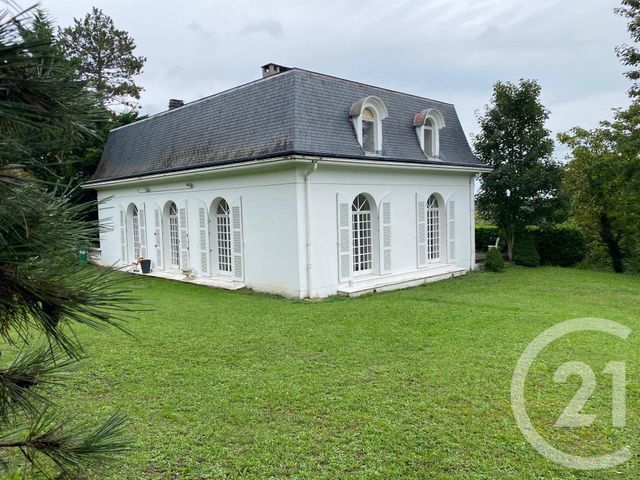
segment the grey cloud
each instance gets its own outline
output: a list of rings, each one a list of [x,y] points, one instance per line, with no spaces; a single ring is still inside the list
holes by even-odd
[[[280,21],[273,20],[263,20],[249,23],[241,29],[241,34],[254,34],[265,33],[275,38],[280,38],[283,34],[283,27]]]

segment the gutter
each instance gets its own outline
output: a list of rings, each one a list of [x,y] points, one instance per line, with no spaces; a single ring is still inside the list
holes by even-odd
[[[429,161],[394,160],[381,157],[365,156],[342,157],[337,155],[313,154],[297,152],[287,152],[278,156],[258,156],[245,159],[235,160],[188,168],[184,167],[169,169],[150,174],[135,176],[136,175],[103,180],[91,180],[82,184],[82,188],[87,189],[146,182],[169,177],[187,177],[207,172],[214,172],[228,170],[238,170],[280,164],[304,162],[316,160],[328,164],[342,166],[367,166],[389,168],[389,167],[422,170],[447,171],[455,171],[473,173],[491,172],[494,168],[481,164],[477,165],[447,162]]]
[[[311,218],[311,196],[310,189],[311,183],[310,178],[313,173],[317,171],[318,167],[318,160],[312,160],[312,167],[304,174],[305,190],[305,216],[306,262],[306,297],[311,299],[312,289],[311,283],[312,281],[312,253]]]

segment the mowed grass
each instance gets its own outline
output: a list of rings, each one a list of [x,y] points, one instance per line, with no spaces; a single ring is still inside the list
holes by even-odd
[[[631,478],[640,475],[639,369],[640,351],[640,278],[573,269],[512,267],[502,274],[480,273],[411,289],[351,299],[334,298],[319,302],[293,301],[247,292],[231,292],[152,278],[135,277],[131,285],[153,310],[142,312],[128,326],[137,338],[113,330],[106,333],[82,329],[78,332],[90,356],[60,395],[65,408],[99,420],[119,409],[129,414],[132,453],[119,459],[102,479],[302,479],[549,478]],[[527,443],[515,424],[509,399],[513,368],[526,345],[545,329],[561,321],[580,317],[604,317],[634,329],[626,342],[601,333],[581,333],[559,340],[542,353],[528,377],[527,406],[537,429],[554,445],[575,454],[603,454],[629,445],[635,453],[632,460],[612,470],[584,472],[566,469],[543,458]],[[583,411],[599,414],[592,428],[562,429],[552,426],[580,385],[580,379],[572,376],[566,384],[555,384],[552,373],[567,360],[581,360],[593,366],[599,385]],[[611,377],[601,372],[609,360],[627,361],[627,427],[611,428]]]

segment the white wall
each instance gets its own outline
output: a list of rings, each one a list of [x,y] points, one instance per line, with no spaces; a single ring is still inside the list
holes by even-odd
[[[103,187],[98,191],[100,221],[110,227],[101,232],[102,264],[122,266],[118,208],[126,209],[131,202],[145,210],[147,255],[152,261],[152,267],[157,271],[154,231],[153,205],[158,204],[161,208],[171,199],[179,207],[184,200],[188,203],[190,264],[196,275],[200,275],[200,244],[198,226],[198,206],[200,199],[208,206],[219,196],[231,203],[241,196],[244,249],[244,285],[253,289],[299,298],[307,296],[307,277],[304,174],[310,170],[311,161],[244,171],[211,172],[139,182],[135,186]],[[470,200],[470,173],[448,173],[395,166],[384,168],[377,166],[335,166],[320,161],[317,171],[310,175],[311,261],[311,297],[323,297],[335,294],[339,286],[338,275],[336,195],[340,193],[352,201],[358,193],[370,193],[379,208],[380,199],[388,195],[391,200],[392,250],[392,274],[418,271],[416,240],[416,193],[421,192],[426,199],[431,193],[438,193],[447,201],[455,198],[456,212],[455,234],[456,255],[454,260],[446,258],[447,262],[466,269],[472,268],[472,215]]]
[[[320,163],[317,171],[311,177],[312,247],[312,297],[322,297],[336,293],[338,286],[338,275],[336,199],[337,193],[341,193],[351,201],[360,193],[368,193],[375,199],[377,208],[382,197],[391,196],[392,249],[392,274],[418,271],[416,236],[416,192],[423,193],[426,198],[433,193],[438,193],[447,201],[455,199],[456,220],[455,225],[456,254],[454,260],[447,259],[447,263],[466,269],[472,268],[471,262],[472,218],[470,210],[470,173],[444,173],[432,171],[404,170],[398,166],[383,170],[379,167],[351,168],[324,165]],[[306,169],[301,167],[299,171],[300,178]]]
[[[242,197],[242,205],[244,252],[244,285],[254,289],[295,297],[301,296],[298,259],[298,236],[295,168],[284,169],[280,168],[256,173],[209,173],[178,180],[149,181],[134,187],[105,188],[98,191],[98,198],[103,202],[99,208],[100,221],[112,227],[101,234],[101,256],[103,264],[122,266],[120,247],[119,214],[117,209],[121,206],[125,209],[131,201],[140,208],[144,206],[146,218],[147,257],[152,260],[152,268],[157,269],[157,262],[154,246],[153,212],[151,205],[156,203],[162,208],[168,200],[174,201],[179,208],[184,199],[188,204],[190,264],[196,275],[200,274],[200,244],[198,226],[198,203],[202,199],[208,207],[216,197],[223,197],[230,203],[237,197]],[[185,183],[191,183],[194,188],[187,188]],[[149,192],[144,192],[144,187],[149,188]]]

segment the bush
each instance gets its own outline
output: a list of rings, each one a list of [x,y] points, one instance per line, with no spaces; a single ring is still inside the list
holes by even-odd
[[[484,266],[487,271],[496,272],[501,272],[504,268],[504,260],[501,253],[499,249],[495,248],[489,249],[486,257]]]
[[[541,263],[567,267],[574,266],[584,260],[586,253],[586,241],[584,235],[578,228],[567,225],[554,225],[550,226],[546,226],[533,233],[535,244],[539,254]]]
[[[514,246],[513,259],[516,264],[531,267],[537,267],[540,263],[540,259],[532,234],[528,232],[521,235],[516,238]]]
[[[476,250],[481,251],[487,251],[489,245],[494,245],[497,238],[500,237],[498,227],[490,225],[476,225],[475,230],[475,242]],[[501,246],[503,243],[505,239],[501,239]]]

